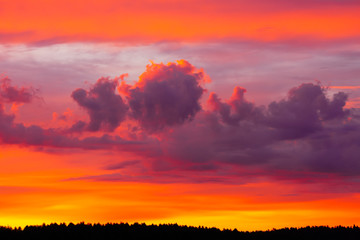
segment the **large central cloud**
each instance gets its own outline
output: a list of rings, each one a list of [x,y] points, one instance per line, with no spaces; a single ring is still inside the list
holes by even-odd
[[[140,76],[139,80],[135,85],[131,86],[123,82],[119,88],[120,92],[126,95],[131,112],[131,117],[139,121],[140,125],[149,132],[160,130],[167,126],[179,125],[188,120],[193,119],[195,115],[201,108],[199,100],[205,90],[200,85],[204,80],[204,71],[198,70],[186,61],[181,60],[176,63],[160,64],[153,63],[147,66],[146,71]]]
[[[124,121],[127,116],[131,119],[135,120],[139,123],[140,127],[148,132],[154,132],[173,126],[180,125],[186,121],[192,120],[201,108],[199,101],[202,95],[205,90],[201,86],[207,79],[202,69],[198,70],[185,60],[181,60],[176,63],[160,64],[153,63],[147,66],[146,71],[139,77],[139,81],[132,85],[127,84],[121,76],[122,81],[119,86],[119,78],[112,79],[106,78],[100,78],[96,83],[89,91],[79,88],[72,92],[72,98],[89,113],[90,123],[79,121],[72,126],[70,132],[87,130],[90,131],[113,131]],[[122,97],[115,92],[117,86],[119,92],[125,96],[127,101],[125,103]]]

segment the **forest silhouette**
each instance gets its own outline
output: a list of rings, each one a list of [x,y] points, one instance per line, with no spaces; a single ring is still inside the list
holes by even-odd
[[[40,240],[45,239],[65,240],[72,239],[94,239],[98,240],[115,239],[170,239],[174,240],[187,239],[204,239],[208,240],[215,239],[264,240],[276,240],[288,239],[295,240],[302,240],[323,239],[327,240],[338,239],[344,240],[351,239],[360,239],[360,228],[357,226],[348,227],[340,226],[335,227],[321,226],[317,226],[298,228],[289,228],[275,229],[264,231],[239,231],[236,229],[225,229],[221,230],[217,228],[182,226],[175,224],[171,224],[149,225],[136,223],[132,224],[124,223],[88,224],[82,222],[77,224],[70,223],[68,224],[62,223],[60,224],[54,223],[47,225],[31,226],[10,228],[12,227],[0,227],[0,239],[36,239]]]

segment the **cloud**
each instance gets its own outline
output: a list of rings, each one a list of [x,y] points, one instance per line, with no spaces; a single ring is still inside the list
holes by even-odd
[[[12,86],[11,85],[11,79],[10,79],[6,77],[0,79],[0,100],[7,103],[18,103],[16,104],[23,103],[30,103],[35,95],[35,90],[31,88]]]
[[[53,149],[80,149],[89,150],[106,149],[118,151],[141,152],[151,155],[150,152],[155,151],[156,153],[156,145],[153,146],[153,140],[147,139],[143,139],[142,141],[128,140],[118,136],[111,136],[107,134],[99,136],[93,136],[80,138],[76,137],[67,136],[66,131],[62,129],[48,128],[49,129],[36,125],[27,126],[22,123],[15,123],[15,114],[5,114],[3,105],[0,102],[0,144],[13,144],[25,146],[35,147],[40,150],[42,149],[46,150]]]
[[[344,109],[347,98],[347,94],[340,92],[328,97],[327,89],[318,84],[306,83],[290,89],[286,98],[271,103],[266,107],[259,107],[246,101],[243,96],[245,89],[236,86],[233,96],[226,102],[221,101],[214,92],[210,96],[208,102],[209,110],[200,113],[194,121],[174,129],[166,134],[160,143],[164,152],[160,161],[164,167],[159,169],[173,169],[164,163],[165,162],[179,169],[205,170],[209,172],[223,172],[226,176],[231,165],[234,169],[249,168],[261,169],[260,173],[270,176],[272,171],[283,172],[288,180],[292,176],[286,172],[301,172],[305,173],[318,172],[352,177],[360,174],[360,165],[356,159],[360,152],[359,148],[360,136],[357,131],[360,127],[360,118],[357,109]],[[316,174],[311,175],[316,179]]]
[[[291,89],[288,93],[287,99],[282,100],[278,102],[273,102],[268,106],[267,117],[267,123],[272,127],[280,132],[281,136],[287,139],[293,139],[303,137],[320,130],[323,126],[323,122],[338,118],[343,118],[350,113],[342,108],[346,105],[347,95],[342,92],[335,94],[332,100],[328,99],[325,94],[326,89],[317,84],[307,83]]]
[[[118,90],[125,95],[131,111],[130,113],[131,117],[139,121],[141,127],[149,132],[153,132],[161,130],[168,126],[173,126],[180,125],[187,121],[191,121],[200,110],[201,108],[199,101],[205,90],[202,88],[201,83],[207,79],[203,71],[197,69],[185,60],[181,60],[176,63],[160,64],[153,63],[147,66],[146,71],[139,77],[139,81],[132,86],[122,82]]]
[[[108,170],[112,170],[121,169],[125,168],[129,166],[135,165],[141,162],[138,160],[127,160],[129,161],[124,161],[122,162],[109,165],[104,169]]]
[[[287,98],[278,102],[273,102],[269,104],[267,114],[267,123],[273,128],[278,130],[283,138],[292,139],[303,137],[322,129],[323,125],[323,122],[338,118],[343,118],[350,113],[348,111],[343,109],[347,99],[347,95],[342,92],[335,94],[332,100],[328,99],[325,94],[326,89],[317,84],[307,83],[291,89],[288,94]]]
[[[106,131],[114,131],[121,123],[125,119],[126,115],[128,109],[121,96],[116,93],[116,88],[118,84],[118,79],[100,78],[96,83],[89,91],[82,89],[77,89],[72,92],[71,96],[80,106],[86,110],[90,117],[90,121],[87,125],[83,122],[77,122],[70,130],[76,131],[80,131],[84,129],[91,131],[105,130]]]
[[[237,86],[234,89],[233,95],[231,97],[227,102],[223,103],[218,97],[215,93],[211,93],[209,98],[207,102],[210,107],[212,111],[217,112],[221,115],[222,121],[228,124],[233,125],[238,125],[239,121],[252,118],[254,121],[257,118],[261,118],[261,110],[257,108],[251,103],[246,100],[244,96],[246,89]]]
[[[132,152],[134,159],[140,159],[142,169],[134,175],[135,179],[141,179],[144,172],[158,177],[161,173],[187,175],[195,175],[201,173],[204,179],[217,179],[233,177],[238,180],[237,175],[244,175],[250,178],[262,176],[290,179],[303,173],[315,179],[317,173],[324,179],[326,174],[343,178],[353,179],[360,175],[360,165],[357,159],[360,154],[360,114],[358,109],[344,109],[348,96],[344,92],[333,93],[319,84],[305,83],[290,89],[285,99],[271,102],[268,106],[258,106],[244,97],[247,89],[237,86],[228,100],[221,100],[216,93],[211,93],[206,106],[203,110],[199,100],[206,90],[203,86],[207,75],[184,60],[176,63],[160,64],[152,63],[133,85],[128,84],[121,78],[100,78],[89,90],[77,89],[70,96],[88,113],[90,121],[78,121],[68,129],[44,128],[37,125],[27,125],[15,122],[15,115],[6,113],[0,101],[0,139],[3,144],[14,144],[43,148],[99,150],[105,149],[118,153],[125,151]],[[139,163],[135,160],[117,163],[103,168],[114,171]],[[113,131],[121,124],[126,122],[129,130],[126,134],[125,128],[112,134],[100,132]],[[100,131],[94,137],[88,132]],[[126,138],[127,134],[131,134],[131,141]],[[75,138],[73,132],[79,133]]]

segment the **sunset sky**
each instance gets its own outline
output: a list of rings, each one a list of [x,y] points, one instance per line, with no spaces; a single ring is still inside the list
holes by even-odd
[[[310,225],[360,225],[360,1],[356,0],[250,0],[140,0],[76,0],[0,0],[0,226],[20,226],[56,222],[121,222],[170,223],[247,230],[262,230],[285,227],[300,227]]]

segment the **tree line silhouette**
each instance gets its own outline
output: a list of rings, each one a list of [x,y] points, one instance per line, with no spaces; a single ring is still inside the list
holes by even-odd
[[[25,239],[36,239],[40,240],[45,239],[49,240],[90,239],[99,240],[116,239],[120,240],[137,239],[165,239],[178,240],[203,239],[210,240],[214,239],[263,240],[286,240],[305,240],[320,239],[329,240],[336,239],[347,240],[360,239],[360,228],[357,226],[348,227],[340,226],[335,227],[321,226],[317,226],[298,228],[286,228],[263,231],[239,231],[236,229],[223,229],[203,227],[183,226],[175,224],[171,224],[149,225],[136,223],[132,224],[124,223],[88,224],[83,222],[76,224],[71,223],[67,224],[63,223],[60,224],[54,223],[46,225],[19,227],[12,228],[10,227],[0,227],[0,239],[8,240]]]

